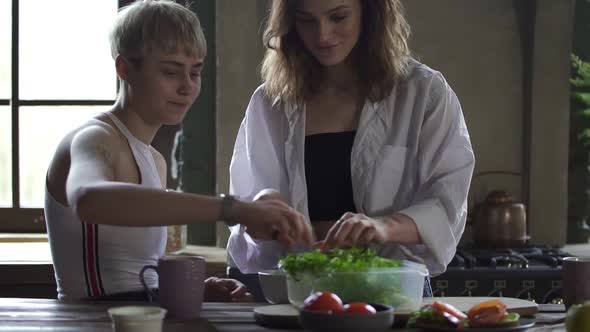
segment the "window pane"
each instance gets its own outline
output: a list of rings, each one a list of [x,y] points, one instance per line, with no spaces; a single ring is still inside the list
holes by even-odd
[[[10,80],[11,74],[10,70],[11,62],[11,16],[11,1],[7,0],[1,0],[0,3],[0,99],[8,99],[11,93],[10,86]],[[0,202],[3,200],[0,196]]]
[[[74,106],[62,106],[58,107],[44,106],[42,107],[21,107],[20,112],[19,138],[20,142],[20,198],[22,207],[42,207],[44,198],[44,182],[47,168],[57,146],[66,133],[87,121],[91,117],[96,114],[108,110],[111,106],[92,106],[88,107]]]
[[[116,89],[116,78],[114,64],[111,58],[108,37],[109,29],[117,11],[117,0],[84,1],[74,0],[54,0],[50,1],[28,0],[20,0],[20,64],[20,99],[115,99]]]
[[[0,207],[12,207],[12,177],[11,138],[12,133],[11,124],[10,108],[7,106],[0,106]]]

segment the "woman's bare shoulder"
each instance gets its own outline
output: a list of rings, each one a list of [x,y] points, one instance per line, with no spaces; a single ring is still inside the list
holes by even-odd
[[[79,135],[89,135],[112,136],[113,140],[109,140],[110,144],[109,148],[114,150],[118,149],[119,141],[116,137],[117,133],[112,126],[105,119],[106,115],[101,114],[88,120],[88,121],[68,132],[59,143],[49,164],[47,172],[47,189],[55,199],[62,203],[66,203],[65,196],[65,183],[70,169],[72,148],[72,141]]]

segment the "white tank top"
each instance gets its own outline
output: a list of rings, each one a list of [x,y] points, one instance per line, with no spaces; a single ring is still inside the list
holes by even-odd
[[[159,258],[164,254],[167,236],[166,227],[130,227],[88,224],[80,221],[71,208],[62,205],[53,198],[46,188],[45,203],[45,216],[57,286],[58,300],[74,301],[85,298],[143,290],[139,277],[140,270],[146,265],[156,265]],[[107,114],[128,141],[141,176],[141,186],[163,188],[153,157],[150,146],[145,144],[131,134],[127,128],[111,112]],[[158,276],[151,270],[146,270],[145,277],[147,284],[152,288],[158,287]]]

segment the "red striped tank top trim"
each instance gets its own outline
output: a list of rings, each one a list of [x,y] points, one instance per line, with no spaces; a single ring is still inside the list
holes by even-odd
[[[93,224],[89,224],[82,222],[83,232],[83,260],[87,291],[89,297],[104,296],[105,294],[100,274],[98,247],[98,225]]]

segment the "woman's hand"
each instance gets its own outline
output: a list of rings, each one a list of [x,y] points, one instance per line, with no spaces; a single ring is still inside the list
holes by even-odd
[[[248,291],[245,285],[234,279],[229,279],[213,277],[209,277],[205,282],[204,301],[209,302],[251,302],[253,298],[251,294]]]
[[[422,240],[416,224],[413,219],[403,214],[397,213],[392,216],[388,216],[371,218],[363,214],[356,214],[347,212],[336,222],[328,232],[323,246],[323,250],[328,250],[332,248],[349,247],[357,246],[361,247],[372,243],[379,244],[387,242],[393,242],[401,244],[421,244]]]
[[[322,250],[328,250],[333,248],[352,247],[362,247],[372,243],[380,244],[389,241],[390,228],[391,224],[389,220],[378,218],[371,218],[363,214],[356,214],[347,212],[331,227],[326,236]]]
[[[236,220],[246,227],[246,231],[254,238],[262,240],[276,240],[286,246],[291,247],[296,243],[301,242],[311,246],[313,242],[313,237],[311,227],[303,215],[292,208],[284,202],[271,196],[271,197],[260,198],[256,201],[252,202],[236,202]]]

